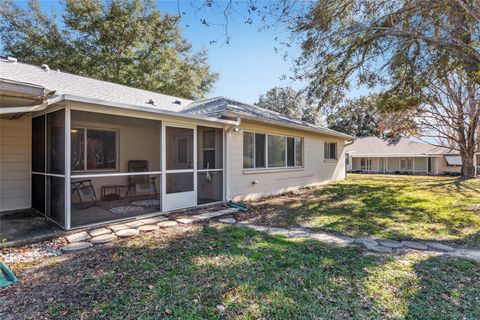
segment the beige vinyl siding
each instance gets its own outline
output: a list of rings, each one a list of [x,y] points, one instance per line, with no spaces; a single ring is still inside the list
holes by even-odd
[[[5,211],[29,208],[31,205],[31,119],[30,115],[24,115],[20,118],[14,120],[0,119],[0,211]]]
[[[238,132],[233,131],[228,134],[228,175],[227,198],[236,201],[257,199],[264,196],[283,193],[307,186],[324,184],[333,181],[341,180],[345,178],[344,140],[305,132],[243,121]],[[303,159],[304,164],[303,168],[262,169],[243,169],[243,131],[251,131],[261,133],[284,135],[304,138]],[[338,160],[324,160],[324,141],[331,142],[337,142],[337,148]]]

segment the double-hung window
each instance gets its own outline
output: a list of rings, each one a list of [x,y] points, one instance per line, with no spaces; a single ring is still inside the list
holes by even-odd
[[[328,142],[324,142],[324,159],[327,160],[336,160],[338,159],[337,150],[337,143]]]
[[[71,128],[71,167],[73,171],[104,170],[117,170],[117,131],[109,129]]]
[[[261,133],[247,132],[243,132],[243,169],[266,168],[280,168],[299,167],[303,166],[303,139],[294,137]]]

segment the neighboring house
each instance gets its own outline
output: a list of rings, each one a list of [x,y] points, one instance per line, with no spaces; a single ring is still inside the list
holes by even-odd
[[[198,101],[192,101],[52,70],[45,66],[40,67],[19,63],[12,59],[0,60],[1,115],[0,124],[0,211],[32,208],[66,229],[149,215],[216,202],[251,199],[344,179],[345,173],[344,142],[352,137],[326,128],[315,126],[254,106],[221,97]]]
[[[429,144],[421,142],[409,140],[405,138],[383,139],[376,137],[357,138],[354,142],[345,147],[345,151],[347,155],[347,171],[359,172],[386,173],[419,174],[441,175],[444,174],[459,174],[461,170],[461,158],[459,153],[448,148],[433,146]],[[476,160],[480,166],[480,155],[476,155]]]

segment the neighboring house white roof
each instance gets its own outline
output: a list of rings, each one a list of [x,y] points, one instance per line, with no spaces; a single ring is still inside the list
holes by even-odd
[[[349,140],[353,137],[330,129],[314,125],[280,114],[276,112],[223,97],[219,97],[196,101],[180,98],[109,82],[76,75],[57,70],[53,70],[9,60],[0,59],[0,79],[13,82],[41,86],[47,91],[52,92],[48,100],[50,105],[62,100],[75,101],[137,110],[149,112],[162,113],[183,117],[222,122],[230,124],[235,123],[231,120],[221,119],[225,117],[248,119],[331,136]]]
[[[228,98],[222,96],[199,101],[193,103],[187,108],[180,112],[184,113],[202,115],[213,117],[238,117],[255,121],[280,125],[309,131],[338,137],[349,140],[353,139],[353,137],[349,135],[340,132],[316,125],[287,116],[274,111],[262,108],[257,106],[244,103]]]
[[[393,156],[424,155],[439,155],[458,154],[458,152],[449,148],[433,146],[429,144],[417,141],[413,141],[405,138],[384,139],[376,137],[363,137],[356,139],[352,144],[345,146],[345,151],[351,155],[349,156],[380,156],[384,157]]]

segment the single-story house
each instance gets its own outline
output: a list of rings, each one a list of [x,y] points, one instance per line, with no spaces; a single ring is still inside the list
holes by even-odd
[[[53,70],[46,65],[36,66],[20,63],[11,58],[0,61],[0,211],[7,211],[32,208],[66,230],[141,216],[150,216],[165,212],[207,204],[252,199],[343,179],[345,175],[344,144],[351,136],[290,118],[271,111],[223,97],[193,101]]]
[[[458,152],[448,148],[435,146],[418,141],[414,141],[404,138],[387,138],[383,139],[376,137],[364,137],[356,139],[353,143],[348,144],[345,148],[347,160],[347,171],[352,172],[383,173],[422,174],[434,175],[455,174],[459,174],[461,170],[461,158]],[[480,167],[480,153],[475,156],[475,161]]]

